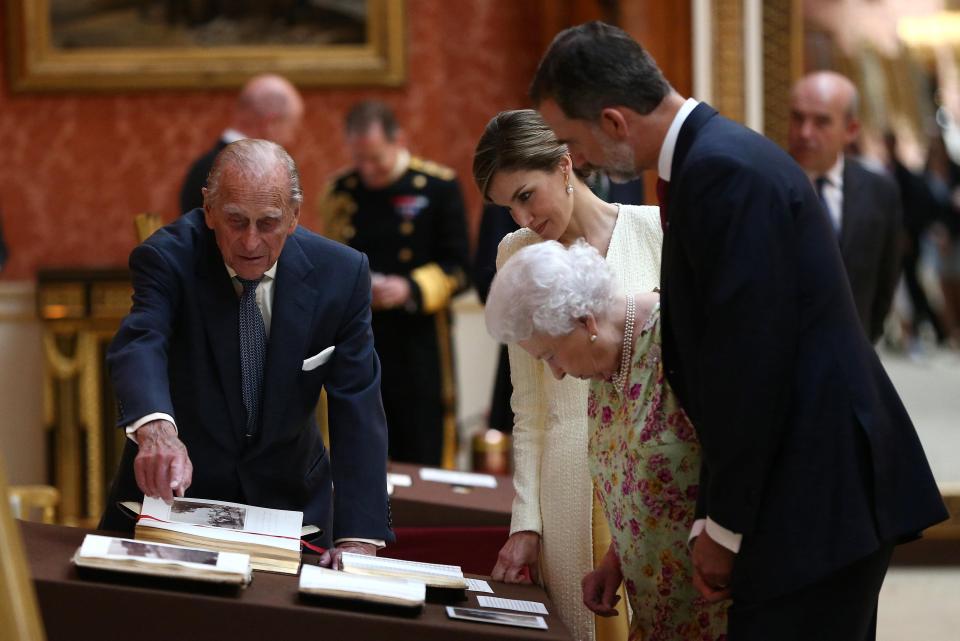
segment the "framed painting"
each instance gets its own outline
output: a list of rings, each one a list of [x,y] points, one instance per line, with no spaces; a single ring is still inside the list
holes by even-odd
[[[7,0],[8,74],[13,91],[106,90],[237,87],[255,73],[270,72],[282,74],[300,86],[361,85],[397,86],[405,81],[405,0]]]

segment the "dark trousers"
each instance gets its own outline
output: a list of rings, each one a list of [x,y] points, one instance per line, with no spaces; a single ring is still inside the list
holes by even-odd
[[[947,334],[938,315],[933,309],[920,282],[918,273],[919,263],[919,246],[903,256],[903,273],[908,294],[913,310],[913,332],[915,336],[921,322],[925,320],[930,322],[935,332],[938,343],[946,340]],[[913,243],[918,246],[919,241]]]
[[[767,601],[753,603],[735,600],[728,613],[728,641],[874,641],[876,634],[877,601],[893,549],[893,545],[884,545],[877,551],[861,559],[818,582],[795,592]]]

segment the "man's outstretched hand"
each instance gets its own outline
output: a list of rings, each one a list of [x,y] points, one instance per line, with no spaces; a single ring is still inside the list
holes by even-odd
[[[149,422],[139,427],[134,434],[139,445],[139,450],[134,462],[134,470],[137,483],[145,496],[158,497],[170,503],[174,496],[183,496],[191,484],[193,467],[184,444],[179,440],[175,426],[171,423],[162,419]]]

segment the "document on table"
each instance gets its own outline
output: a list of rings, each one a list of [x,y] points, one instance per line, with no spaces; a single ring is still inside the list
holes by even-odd
[[[546,630],[548,627],[543,617],[530,615],[499,612],[474,608],[447,606],[446,611],[449,618],[458,619],[482,623],[494,624]]]
[[[497,487],[497,480],[493,475],[451,471],[432,468],[422,468],[419,473],[421,480],[430,481],[462,486],[480,487],[494,489]]]
[[[549,614],[543,603],[521,600],[505,599],[497,597],[481,596],[477,596],[478,604],[482,607],[486,607],[512,610],[537,614]]]
[[[465,578],[467,585],[467,591],[491,593],[494,592],[487,581],[481,580],[482,579]]]
[[[393,473],[387,472],[387,482],[393,486],[406,487],[410,487],[412,484],[412,478],[409,474]]]

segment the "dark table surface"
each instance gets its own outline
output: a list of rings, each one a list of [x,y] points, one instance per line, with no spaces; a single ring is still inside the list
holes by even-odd
[[[88,530],[31,523],[20,524],[48,640],[64,639],[189,641],[195,639],[241,641],[248,639],[292,640],[316,638],[357,641],[366,639],[431,641],[436,640],[535,639],[545,640],[571,639],[546,595],[540,587],[491,583],[495,596],[543,602],[550,613],[544,617],[549,630],[532,630],[448,619],[444,605],[430,602],[417,617],[407,617],[353,609],[342,605],[304,601],[297,595],[298,576],[255,572],[253,582],[246,590],[219,592],[195,586],[189,588],[165,586],[139,578],[80,578],[70,560]],[[466,600],[454,605],[477,607],[477,593],[466,592]],[[309,563],[316,557],[304,557]]]
[[[497,488],[456,488],[448,484],[421,480],[418,473],[422,466],[392,462],[389,467],[390,472],[410,475],[413,483],[411,487],[396,486],[391,497],[391,507],[394,527],[471,527],[494,526],[509,527],[514,493],[511,476],[496,476]]]

